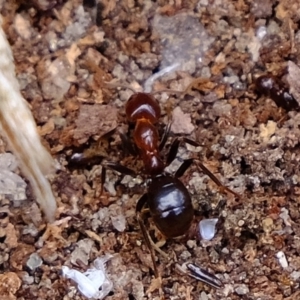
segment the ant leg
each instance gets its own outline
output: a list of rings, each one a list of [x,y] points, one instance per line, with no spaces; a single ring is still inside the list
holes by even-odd
[[[177,138],[175,138],[171,145],[167,158],[166,163],[167,166],[171,164],[174,159],[175,159],[178,152],[179,147],[180,143],[180,140]]]
[[[198,143],[192,140],[185,138],[180,139],[176,138],[175,138],[171,145],[169,152],[167,157],[166,164],[167,165],[171,164],[174,159],[176,158],[180,144],[183,141],[191,145],[196,147],[200,146]],[[185,171],[185,169],[182,174],[182,175],[176,177],[181,177]],[[188,161],[187,159],[186,161]]]
[[[153,249],[151,242],[151,239],[145,226],[144,219],[145,221],[145,217],[143,215],[142,210],[146,203],[148,199],[148,194],[144,194],[139,200],[136,206],[137,220],[138,218],[139,225],[141,229],[144,239],[149,250],[151,255],[151,257],[153,264],[155,276],[157,279],[159,276],[159,275],[155,259],[155,257]]]
[[[177,178],[178,178],[184,175],[185,171],[189,168],[194,161],[194,160],[192,157],[191,159],[187,159],[183,161],[183,162],[180,166],[176,172],[174,176]]]
[[[137,93],[137,91],[128,84],[124,84],[119,82],[107,82],[105,81],[104,83],[105,87],[106,87],[110,89],[122,88],[126,89],[130,89],[133,93]]]
[[[140,213],[142,219],[144,220],[146,219],[145,214],[149,212],[149,209],[144,208],[147,201],[148,194],[147,193],[141,197],[138,202],[136,206],[136,212],[139,213]],[[167,254],[158,247],[157,244],[155,244],[149,235],[148,233],[149,240],[152,247],[159,253],[164,257],[167,259],[169,258]],[[144,222],[143,223],[144,225]]]
[[[82,153],[74,153],[70,158],[68,161],[68,167],[72,169],[75,168],[84,168],[95,165],[100,164],[104,158],[102,155],[92,155],[92,156],[86,151]]]
[[[172,123],[171,119],[168,123],[163,135],[161,141],[159,145],[159,151],[161,151],[164,147],[169,136],[171,128]]]
[[[114,128],[107,132],[102,135],[99,139],[100,142],[102,139],[107,139],[111,137],[116,131],[117,127]]]
[[[122,174],[127,175],[134,177],[136,176],[136,173],[132,170],[120,164],[113,162],[105,162],[100,165],[102,165],[101,176],[101,180],[100,195],[102,195],[103,191],[103,187],[105,180],[106,176],[106,172],[107,168],[112,169],[110,170],[116,171]]]
[[[191,145],[197,147],[201,145],[196,142],[187,138],[180,138],[182,139],[175,138],[171,145],[167,158],[166,163],[167,166],[172,163],[172,161],[176,158],[180,144],[183,141]],[[182,176],[184,172],[186,170],[184,170],[181,176],[176,176],[178,177]]]
[[[102,195],[103,191],[104,184],[106,176],[106,169],[103,165],[102,167],[101,174],[101,182],[100,191],[100,195]]]
[[[235,197],[240,198],[240,195],[233,191],[229,188],[223,185],[218,178],[209,171],[201,162],[197,161],[195,161],[196,165],[197,165],[198,169],[200,169],[214,181],[220,188],[223,192],[226,191],[234,195]]]
[[[137,175],[136,172],[131,169],[128,168],[120,164],[115,162],[108,161],[103,163],[102,162],[102,166],[118,172],[125,175],[131,175],[129,176],[135,177]]]
[[[68,160],[68,167],[70,168],[74,168],[74,169],[90,167],[94,165],[100,165],[105,157],[107,156],[106,152],[102,151],[100,146],[102,142],[106,141],[107,142],[110,137],[116,132],[116,127],[102,135],[96,143],[91,147],[87,149],[81,149],[83,148],[77,149],[81,152],[76,152],[72,154],[72,155]]]
[[[187,138],[183,138],[179,139],[180,138],[175,138],[171,145],[167,158],[167,165],[171,164],[174,159],[175,159],[178,152],[179,147],[182,141],[186,142],[186,143],[191,145],[195,147],[197,147],[201,146],[200,144],[192,140]],[[182,175],[178,176],[179,177]]]
[[[151,92],[152,96],[153,95],[160,93],[160,94],[163,93],[178,94],[182,94],[184,91],[175,90],[171,89],[162,89],[155,91]]]
[[[100,137],[91,148],[87,149],[83,152],[86,156],[90,156],[91,158],[94,156],[102,155],[104,158],[107,154],[105,150],[103,150],[103,146],[108,147],[109,145],[109,139],[116,133],[117,129],[117,127],[114,128],[100,136]]]
[[[126,152],[133,156],[137,156],[137,150],[135,146],[131,141],[128,136],[129,135],[123,134],[125,133],[120,133],[120,137],[122,142],[122,146],[123,150],[128,151]]]
[[[190,159],[188,159],[184,160],[184,161],[176,172],[174,176],[178,178],[182,176],[185,172],[191,165],[194,161],[198,168],[199,168],[207,175],[219,186],[221,190],[226,191],[231,193],[235,196],[239,198],[241,196],[222,184],[219,179],[208,170],[201,162],[197,161],[196,161],[192,158]]]
[[[194,160],[199,170],[200,168],[204,173],[210,177],[210,179],[214,181],[220,188],[223,192],[226,191],[234,195],[235,197],[240,198],[240,195],[233,191],[229,188],[223,185],[219,179],[214,175],[198,160]],[[201,145],[192,140],[187,138],[183,138],[183,141],[186,143],[196,147],[200,146]],[[181,166],[177,172],[181,172]],[[184,172],[187,168],[185,170],[183,167],[183,172],[181,176],[182,176]],[[184,165],[185,161],[184,163],[181,165]]]
[[[220,187],[222,191],[226,191],[234,195],[235,197],[240,198],[240,195],[230,189],[222,184],[219,179],[208,170],[200,161],[193,159],[186,159],[175,173],[175,177],[181,177],[185,172],[191,165],[194,161],[195,162],[198,168],[199,169],[200,169],[207,175]],[[175,158],[177,154],[179,146],[181,141],[177,138],[173,141],[167,159],[167,165],[171,163]],[[186,138],[182,138],[182,141],[186,142],[186,143],[196,147],[201,145],[196,142],[190,139]]]
[[[159,146],[159,151],[161,151],[163,149],[170,134],[172,122],[172,109],[170,103],[168,102],[166,110],[167,112],[168,119],[168,123],[165,130]]]
[[[191,139],[187,138],[186,139],[185,137],[181,139],[186,143],[191,145],[195,147],[199,147],[203,146],[201,145],[197,142]]]

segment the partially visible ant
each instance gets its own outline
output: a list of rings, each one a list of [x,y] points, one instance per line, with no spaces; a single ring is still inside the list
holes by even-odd
[[[277,106],[282,108],[286,110],[287,111],[295,110],[299,109],[299,105],[295,98],[293,96],[289,91],[289,90],[284,84],[284,83],[271,74],[267,74],[259,77],[255,80],[255,86],[257,91],[269,97],[275,102]]]
[[[181,141],[194,146],[199,146],[198,142],[185,138],[175,138],[170,147],[165,163],[159,154],[165,145],[171,129],[171,121],[167,126],[161,140],[159,138],[158,130],[156,125],[161,117],[161,111],[158,101],[150,94],[141,92],[133,94],[127,102],[125,107],[125,111],[128,122],[134,124],[133,138],[134,144],[138,151],[143,162],[145,174],[149,180],[147,191],[138,201],[136,207],[137,218],[144,238],[151,255],[153,263],[155,276],[159,277],[154,255],[153,244],[146,227],[145,223],[146,215],[145,211],[149,212],[155,225],[166,238],[172,238],[184,235],[190,228],[194,218],[195,213],[189,192],[185,186],[179,179],[191,165],[193,163],[206,174],[224,191],[231,192],[234,196],[239,197],[239,195],[224,185],[200,162],[192,158],[184,160],[173,176],[164,171],[166,166],[170,165],[172,161],[176,158]],[[191,264],[188,264],[187,268],[189,275],[210,285],[218,288],[222,285],[219,279],[206,271]],[[114,162],[105,162],[102,169],[109,168],[125,174],[136,175],[134,171],[126,167]],[[70,161],[77,162],[85,158],[84,154],[74,154]],[[105,175],[102,175],[102,180],[105,180]],[[144,210],[147,206],[148,210]]]

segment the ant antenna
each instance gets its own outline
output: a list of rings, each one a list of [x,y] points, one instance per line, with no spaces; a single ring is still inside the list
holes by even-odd
[[[144,84],[144,93],[150,93],[153,95],[164,92],[169,93],[177,94],[181,94],[185,92],[186,90],[185,91],[181,91],[169,89],[164,89],[156,91],[152,91],[153,85],[156,79],[161,78],[161,77],[176,70],[180,65],[179,63],[175,63],[165,68],[164,68],[158,72],[149,77]],[[130,89],[133,93],[137,93],[138,91],[130,86],[129,84],[125,84],[117,82],[104,82],[107,88],[119,88]]]
[[[133,88],[128,84],[125,84],[117,82],[104,82],[104,83],[106,87],[111,89],[118,88],[130,89],[133,93],[137,93],[137,90]]]

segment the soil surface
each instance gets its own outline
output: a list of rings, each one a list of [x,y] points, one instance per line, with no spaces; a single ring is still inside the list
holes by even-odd
[[[203,0],[197,1],[103,0],[53,0],[7,1],[0,1],[3,25],[14,54],[17,77],[24,97],[29,103],[44,144],[58,163],[60,169],[50,178],[58,206],[56,223],[46,224],[36,203],[29,184],[19,171],[5,162],[13,159],[4,140],[0,140],[0,184],[10,175],[16,187],[14,191],[7,191],[0,185],[0,299],[85,299],[71,280],[62,276],[62,265],[83,272],[90,268],[94,260],[107,254],[114,255],[107,263],[107,275],[114,285],[106,299],[160,299],[163,294],[166,299],[206,299],[235,300],[240,299],[263,300],[300,299],[300,213],[299,209],[300,157],[300,116],[298,107],[300,102],[300,3],[293,0]],[[154,277],[152,261],[137,221],[135,207],[138,200],[147,190],[147,180],[140,157],[132,154],[124,136],[132,140],[132,127],[126,120],[125,105],[133,90],[152,92],[159,102],[162,112],[160,120],[156,125],[161,136],[171,117],[173,121],[170,136],[161,154],[165,159],[174,137],[193,139],[201,146],[196,148],[181,142],[176,160],[167,169],[174,175],[183,159],[197,158],[226,186],[238,194],[239,198],[221,189],[194,164],[180,178],[189,191],[197,214],[194,229],[202,218],[218,218],[215,237],[210,241],[204,240],[191,229],[187,236],[162,242],[163,238],[150,219],[145,223],[153,240],[161,244],[162,253],[154,252],[162,281],[162,292]],[[185,263],[193,263],[216,275],[224,283],[221,288],[215,289],[180,272],[178,267]],[[103,191],[101,192],[101,166],[110,162],[119,163],[135,171],[139,175],[134,177],[107,170]],[[90,159],[80,164],[72,163],[71,156],[80,152]],[[264,74],[271,83],[269,88],[258,86],[256,79]]]

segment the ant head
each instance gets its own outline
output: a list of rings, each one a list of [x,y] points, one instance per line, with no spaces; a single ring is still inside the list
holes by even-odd
[[[143,93],[134,93],[129,99],[126,104],[126,105],[125,109],[127,118],[129,122],[135,122],[140,119],[147,119],[150,123],[154,124],[155,123],[159,120],[161,112],[160,107],[158,102],[151,94]]]
[[[273,88],[275,84],[275,80],[273,76],[269,75],[263,75],[255,79],[256,88],[258,91],[264,94],[270,92],[272,88]]]

